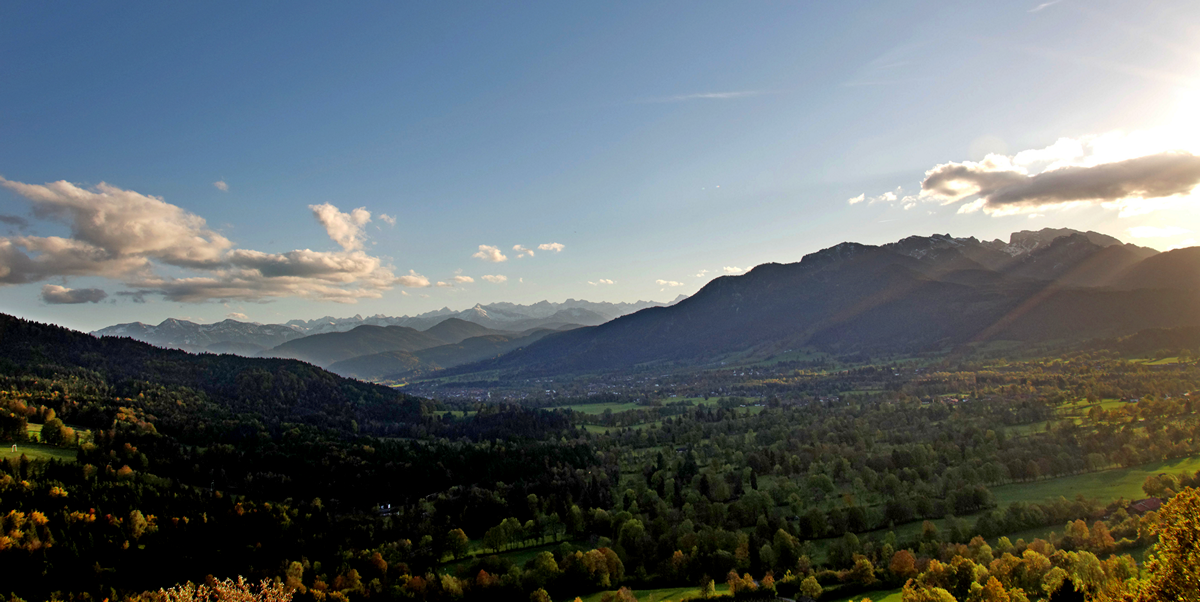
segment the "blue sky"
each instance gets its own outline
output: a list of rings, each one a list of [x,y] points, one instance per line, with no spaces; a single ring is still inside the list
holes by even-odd
[[[84,329],[177,316],[209,323],[230,316],[263,322],[357,313],[399,315],[499,301],[669,299],[696,291],[717,275],[767,262],[787,262],[845,240],[876,244],[933,232],[990,238],[1046,227],[1093,229],[1159,249],[1190,244],[1200,226],[1192,179],[1152,192],[1130,184],[1120,195],[1094,199],[1055,189],[1039,173],[1066,169],[1082,180],[1145,157],[1188,163],[1199,149],[1200,3],[1063,1],[1053,2],[300,3],[4,3],[0,13],[0,311]],[[987,188],[988,176],[1002,172],[1022,193]],[[938,188],[928,173],[959,178]]]

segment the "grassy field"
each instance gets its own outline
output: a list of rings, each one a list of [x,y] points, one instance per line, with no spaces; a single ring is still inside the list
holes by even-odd
[[[1061,496],[1071,499],[1081,492],[1085,497],[1098,499],[1104,504],[1122,497],[1129,500],[1145,498],[1141,486],[1147,476],[1163,473],[1194,472],[1200,469],[1200,457],[1166,461],[1131,468],[1117,469],[1040,481],[999,486],[991,489],[1001,510],[1014,501],[1033,502],[1044,502],[1054,500]],[[920,535],[924,521],[918,520],[898,525],[893,529],[884,528],[868,533],[875,538],[883,538],[889,530],[894,532],[898,540],[903,541],[914,539]],[[1028,542],[1036,538],[1047,539],[1052,531],[1063,532],[1063,524],[1035,528],[1007,535],[1014,544],[1021,537]],[[824,561],[830,545],[841,538],[813,540],[816,551],[814,560]],[[930,520],[944,533],[949,527],[946,519],[939,518]],[[958,517],[972,524],[982,513]],[[760,485],[773,476],[759,477]],[[995,543],[998,538],[992,538],[991,543]]]
[[[1173,364],[1178,364],[1180,362],[1178,357],[1166,357],[1168,358],[1156,359],[1151,359],[1133,360],[1148,366],[1153,366]]]
[[[863,593],[850,598],[831,598],[838,602],[858,602],[865,598],[869,598],[873,602],[901,602],[901,589],[894,589],[892,590],[877,590]]]
[[[520,567],[524,566],[528,561],[533,559],[536,555],[544,551],[554,552],[565,540],[521,549],[499,552],[494,555],[510,560]],[[470,564],[476,558],[492,555],[491,551],[483,548],[480,540],[471,540],[470,545],[470,551],[473,556],[450,562],[444,563],[443,568],[456,574],[460,568]]]
[[[461,418],[474,416],[478,412],[474,410],[458,411],[460,410],[439,410],[432,413],[439,417],[449,414],[453,418]]]
[[[1006,429],[1009,434],[1016,436],[1024,436],[1045,431],[1048,424],[1070,419],[1077,424],[1082,424],[1089,411],[1095,406],[1099,406],[1106,411],[1111,411],[1115,409],[1129,405],[1117,399],[1105,399],[1098,403],[1091,403],[1083,402],[1073,405],[1069,403],[1060,405],[1057,410],[1058,414],[1053,420],[1014,426]]]
[[[627,426],[614,426],[610,427],[608,426],[588,424],[582,425],[585,430],[594,433],[607,433],[611,431],[627,428],[638,430],[649,427],[651,425],[661,425],[661,421],[656,421]]]
[[[631,590],[639,602],[677,602],[682,599],[698,597],[703,593],[698,587],[682,587],[678,588],[670,588],[639,590]],[[601,591],[582,597],[583,602],[598,602],[605,593],[611,593]],[[728,585],[724,583],[715,583],[716,594],[723,594],[728,593]]]
[[[72,462],[76,461],[77,450],[68,448],[60,448],[38,443],[21,443],[17,444],[18,450],[15,454],[11,451],[12,443],[6,443],[0,450],[0,457],[7,458],[18,458],[23,454],[32,459],[54,459]]]
[[[1141,487],[1147,476],[1163,473],[1195,472],[1200,470],[1200,457],[1171,460],[1124,469],[1117,469],[1045,480],[999,486],[991,490],[1001,508],[1015,501],[1042,502],[1056,499],[1061,496],[1072,499],[1079,494],[1106,502],[1122,497],[1132,500],[1146,497]]]
[[[559,406],[547,409],[568,409],[587,414],[601,414],[606,410],[610,410],[614,413],[636,409],[642,406],[629,402],[624,403],[607,403],[585,404],[578,404]]]
[[[12,452],[13,442],[0,442],[0,458],[18,458],[23,454],[32,459],[54,459],[72,462],[76,461],[77,450],[73,448],[61,448],[39,443],[22,442],[17,444],[17,452]],[[26,427],[27,433],[35,436],[40,440],[43,425],[30,423]],[[81,430],[80,433],[86,437],[91,437],[87,430]]]

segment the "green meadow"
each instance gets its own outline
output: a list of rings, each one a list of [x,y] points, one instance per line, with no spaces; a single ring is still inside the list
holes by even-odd
[[[1128,468],[1122,468],[1044,480],[999,486],[991,489],[1001,508],[1015,501],[1034,502],[1044,502],[1063,497],[1072,499],[1077,495],[1098,499],[1105,502],[1121,498],[1132,500],[1146,497],[1141,487],[1146,477],[1163,473],[1195,472],[1200,470],[1200,457],[1164,461]]]
[[[0,451],[0,457],[9,458],[19,458],[22,454],[34,460],[43,459],[53,459],[71,462],[77,461],[77,450],[70,448],[62,448],[36,443],[17,443],[17,452],[12,452],[12,443],[7,443]]]
[[[676,602],[685,599],[700,597],[702,593],[699,587],[690,587],[651,589],[637,589],[631,590],[639,602]],[[584,602],[598,602],[607,593],[615,593],[616,589],[607,592],[603,591],[594,593],[581,597]],[[728,585],[724,583],[715,583],[715,590],[718,595],[728,593]]]

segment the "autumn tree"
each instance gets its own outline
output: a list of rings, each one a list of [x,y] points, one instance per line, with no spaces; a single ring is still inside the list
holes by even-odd
[[[1139,602],[1148,602],[1161,600],[1200,601],[1200,489],[1188,487],[1173,498],[1160,510],[1158,524],[1153,528],[1159,539],[1147,564],[1145,572],[1148,576],[1139,594],[1135,599]]]
[[[469,539],[461,528],[457,528],[450,531],[447,535],[447,547],[454,559],[463,558],[469,551]]]
[[[800,585],[800,593],[815,600],[819,598],[823,592],[823,588],[815,577],[811,575],[803,580]]]
[[[899,580],[906,580],[917,575],[916,560],[913,554],[905,549],[897,551],[893,556],[889,564],[889,569]]]

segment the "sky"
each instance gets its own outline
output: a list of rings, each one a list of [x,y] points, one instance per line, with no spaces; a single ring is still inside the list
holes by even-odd
[[[713,279],[769,262],[786,263],[846,240],[876,245],[931,233],[1006,239],[1013,231],[1058,227],[1093,230],[1161,250],[1197,244],[1200,229],[1200,2],[1054,0],[1047,2],[323,2],[87,3],[5,2],[0,10],[0,312],[85,330],[134,321],[153,323],[172,317],[207,323],[229,318],[267,323],[327,316],[404,315],[497,302],[661,300],[693,294]]]

